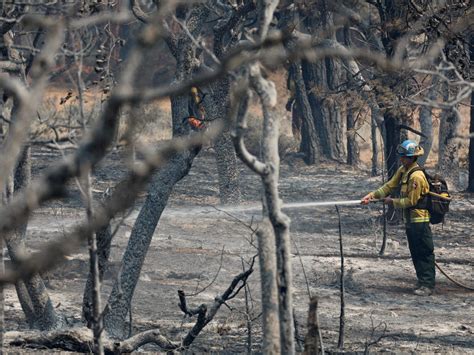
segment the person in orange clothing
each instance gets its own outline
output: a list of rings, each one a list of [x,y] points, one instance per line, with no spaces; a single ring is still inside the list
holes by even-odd
[[[205,95],[196,87],[192,87],[191,90],[188,102],[188,106],[189,116],[185,118],[185,119],[192,129],[196,131],[204,129],[206,126],[204,121],[205,119],[205,112],[204,108],[203,101]]]
[[[413,294],[421,296],[428,296],[432,294],[435,286],[435,261],[433,240],[429,222],[430,216],[426,201],[429,190],[429,184],[424,173],[419,167],[416,161],[418,157],[424,155],[424,150],[414,141],[410,140],[406,140],[398,146],[397,152],[400,156],[400,160],[402,165],[388,182],[378,189],[369,193],[361,199],[361,204],[367,204],[374,199],[383,199],[384,203],[392,205],[403,210],[403,217],[405,224],[408,243],[411,256],[415,269],[418,282]],[[391,198],[390,193],[400,186],[400,198]]]

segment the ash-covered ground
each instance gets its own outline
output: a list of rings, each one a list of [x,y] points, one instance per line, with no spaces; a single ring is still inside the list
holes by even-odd
[[[474,293],[457,287],[438,272],[436,291],[432,296],[419,298],[411,293],[416,280],[407,245],[403,226],[399,224],[388,225],[388,240],[385,255],[379,256],[382,239],[381,206],[340,206],[343,245],[345,258],[345,351],[363,351],[369,343],[371,351],[445,353],[474,353]],[[194,325],[195,319],[185,318],[179,308],[177,291],[182,290],[187,294],[190,307],[213,302],[215,296],[223,292],[257,252],[254,231],[260,221],[260,212],[240,206],[219,207],[217,174],[213,152],[207,149],[198,156],[189,175],[178,184],[160,221],[146,259],[132,304],[133,333],[157,327],[174,340],[178,340]],[[334,207],[284,210],[291,219],[291,233],[295,307],[300,339],[305,335],[309,293],[319,297],[319,318],[326,350],[337,351],[340,307],[340,263],[338,217]],[[283,202],[296,202],[357,199],[380,184],[381,177],[372,178],[368,172],[333,163],[309,167],[295,157],[282,160],[280,190]],[[247,320],[251,318],[251,335],[252,351],[258,352],[261,338],[259,269],[257,262],[249,283],[246,308],[244,290],[219,311],[216,317],[197,338],[191,349],[195,352],[246,352],[249,337]],[[454,191],[454,200],[445,225],[433,226],[437,261],[450,275],[474,288],[473,226],[474,196]],[[45,276],[48,290],[58,311],[67,315],[71,325],[80,323],[82,295],[88,268],[88,252],[84,248],[69,257],[67,262]],[[28,227],[27,244],[34,251],[43,243],[59,236],[85,218],[78,191],[71,185],[71,198],[53,202],[36,212]],[[103,287],[103,300],[105,304],[120,266],[121,258],[134,222],[143,201],[143,194],[113,240],[110,266]],[[105,188],[113,186],[126,174],[120,151],[115,151],[94,171],[94,187],[97,199]],[[27,329],[13,286],[6,289],[6,331]],[[254,206],[260,199],[260,179],[241,165],[242,206]],[[45,149],[36,149],[34,153],[35,175],[59,157]],[[156,347],[149,345],[143,348],[148,351],[159,351]]]

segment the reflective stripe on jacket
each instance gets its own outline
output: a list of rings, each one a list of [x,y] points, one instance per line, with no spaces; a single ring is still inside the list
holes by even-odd
[[[372,193],[375,199],[379,199],[388,196],[394,190],[400,186],[400,198],[393,198],[393,207],[403,209],[403,216],[405,223],[416,223],[429,222],[430,216],[428,210],[412,208],[416,205],[421,198],[429,192],[429,185],[424,173],[421,171],[416,171],[411,174],[409,181],[407,181],[409,172],[419,165],[415,162],[407,168],[401,166],[390,180],[380,188],[373,192]]]

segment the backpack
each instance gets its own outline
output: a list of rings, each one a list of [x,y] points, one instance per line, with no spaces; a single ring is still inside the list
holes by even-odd
[[[417,171],[422,171],[427,179],[429,186],[429,193],[419,200],[419,202],[412,208],[427,209],[430,214],[430,224],[438,224],[444,222],[445,215],[449,210],[449,205],[451,200],[447,184],[444,178],[442,178],[439,174],[431,175],[427,173],[422,167],[416,167],[410,171],[407,180],[409,181],[411,174]]]

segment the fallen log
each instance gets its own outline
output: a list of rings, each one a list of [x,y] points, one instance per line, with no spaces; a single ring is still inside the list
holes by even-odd
[[[66,330],[61,330],[48,332],[30,331],[23,331],[5,332],[4,343],[13,346],[35,348],[62,349],[60,350],[90,353],[94,343],[92,330],[85,327],[79,327]],[[154,344],[158,346],[163,350],[174,350],[179,348],[181,343],[173,342],[162,335],[159,329],[152,329],[137,334],[125,340],[121,341],[115,340],[103,335],[104,354],[115,354],[130,353],[147,344]]]

